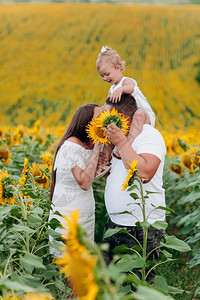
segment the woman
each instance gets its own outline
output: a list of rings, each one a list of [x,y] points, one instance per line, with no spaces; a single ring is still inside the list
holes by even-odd
[[[56,150],[52,172],[52,180],[50,197],[53,204],[49,219],[56,218],[62,223],[64,222],[63,218],[53,213],[57,210],[60,214],[68,216],[69,211],[73,211],[79,208],[80,216],[79,220],[88,235],[89,238],[93,240],[94,238],[95,212],[95,203],[93,194],[92,183],[94,179],[100,150],[101,148],[101,144],[93,144],[91,140],[89,139],[85,130],[89,122],[101,112],[99,107],[95,104],[86,104],[79,107],[76,111],[69,125]]]

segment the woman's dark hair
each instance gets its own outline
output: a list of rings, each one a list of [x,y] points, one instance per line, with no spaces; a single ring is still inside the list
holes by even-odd
[[[50,200],[52,200],[55,185],[56,177],[56,171],[54,171],[54,165],[55,161],[58,151],[63,144],[69,137],[74,136],[78,138],[84,143],[89,144],[90,140],[85,130],[88,123],[92,120],[94,113],[94,108],[99,106],[97,104],[89,103],[90,104],[85,104],[79,107],[74,114],[74,115],[65,133],[61,139],[57,147],[55,154],[52,170],[51,179]]]
[[[134,97],[130,94],[122,94],[121,97],[120,101],[119,101],[115,103],[112,102],[109,97],[106,100],[106,104],[110,105],[114,108],[116,108],[119,113],[123,113],[124,114],[128,117],[132,119],[133,116],[137,109],[138,109],[136,101]]]

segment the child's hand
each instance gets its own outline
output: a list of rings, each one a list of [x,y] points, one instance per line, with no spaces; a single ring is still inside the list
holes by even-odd
[[[123,91],[122,87],[120,87],[116,89],[113,94],[110,95],[110,100],[114,103],[116,103],[121,100],[121,96]]]

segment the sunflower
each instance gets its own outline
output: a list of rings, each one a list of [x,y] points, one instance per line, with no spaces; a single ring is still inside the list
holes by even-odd
[[[181,166],[179,164],[175,164],[171,163],[173,164],[169,164],[168,168],[175,173],[179,175],[180,179],[181,178],[183,170]]]
[[[41,185],[42,188],[48,188],[50,184],[48,176],[49,174],[49,170],[46,166],[33,163],[33,168],[30,169],[31,172],[37,185]]]
[[[181,162],[184,168],[185,166],[189,171],[191,173],[195,172],[194,171],[194,165],[192,155],[192,153],[186,152],[182,154],[181,155]]]
[[[192,146],[190,150],[187,152],[191,153],[193,162],[195,167],[200,167],[200,150],[199,146]]]
[[[64,252],[62,257],[56,259],[56,263],[62,267],[61,272],[64,272],[67,277],[68,277],[74,292],[80,299],[85,300],[89,299],[91,300],[95,300],[98,292],[98,287],[95,280],[94,268],[97,260],[95,256],[91,256],[82,242],[80,234],[80,227],[78,223],[79,213],[77,209],[75,212],[70,212],[70,218],[64,217],[67,222],[67,227],[64,227],[66,233],[63,237],[65,241],[65,247],[63,247]]]
[[[99,115],[98,120],[101,126],[101,127],[105,128],[112,123],[113,123],[117,126],[123,131],[125,135],[127,135],[129,130],[128,119],[123,117],[122,114],[118,113],[118,112],[114,107],[111,112],[109,110],[105,111]]]
[[[5,171],[0,172],[0,202],[3,206],[7,203],[10,204],[10,205],[15,203],[15,199],[14,194],[12,188],[12,181],[8,174],[7,170]]]
[[[24,160],[24,166],[21,177],[19,181],[19,183],[23,185],[26,181],[27,180],[27,176],[29,171],[28,160],[26,157]]]
[[[7,149],[2,149],[1,147],[0,152],[0,161],[1,161],[3,165],[9,163],[11,154],[11,151]]]
[[[88,137],[92,139],[94,144],[96,142],[107,145],[106,144],[110,143],[110,141],[108,139],[104,130],[98,122],[99,118],[97,117],[98,118],[93,118],[91,122],[87,125],[86,130],[87,134],[88,132]]]
[[[109,110],[103,112],[98,116],[97,117],[92,119],[92,120],[89,124],[86,129],[86,132],[88,132],[88,136],[93,140],[93,143],[98,142],[103,144],[107,144],[110,143],[110,142],[106,135],[104,128],[105,128],[112,123],[116,124],[124,133],[126,135],[128,134],[129,128],[128,122],[128,118],[124,118],[114,107],[111,112]]]
[[[4,297],[0,297],[0,300],[21,300],[23,299],[15,295],[11,295],[11,296]]]
[[[39,157],[42,158],[43,162],[44,165],[51,170],[52,169],[52,165],[53,157],[51,153],[46,151],[47,152],[45,152]]]
[[[137,163],[137,161],[133,160],[131,164],[130,165],[127,161],[127,164],[132,168],[128,169],[127,170],[128,174],[126,178],[126,180],[122,185],[122,189],[124,192],[127,188],[127,187],[132,185],[133,183],[138,170],[136,167]]]
[[[31,293],[27,293],[24,298],[23,300],[50,300],[54,298],[50,295],[48,294],[47,294]]]

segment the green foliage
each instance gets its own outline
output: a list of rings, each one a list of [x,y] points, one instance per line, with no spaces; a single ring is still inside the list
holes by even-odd
[[[199,270],[200,260],[199,254],[200,250],[200,236],[199,232],[200,226],[200,212],[199,208],[200,200],[200,172],[199,168],[195,169],[194,173],[189,173],[186,169],[183,173],[181,177],[174,173],[169,170],[168,166],[171,162],[172,158],[167,157],[166,161],[165,170],[165,177],[166,200],[168,205],[173,208],[175,212],[169,220],[169,227],[168,232],[172,233],[173,231],[181,240],[185,240],[189,244],[192,250],[187,257],[183,258],[188,262],[188,266],[185,272],[189,273],[193,272],[196,276],[190,279],[193,280],[193,284],[189,282],[190,286],[192,284],[193,294],[198,293],[199,283],[198,284],[199,276],[199,272],[195,270]]]
[[[148,201],[148,196],[151,192],[143,190],[142,180],[134,173],[134,181],[128,189],[129,192],[137,188],[139,191],[139,196],[135,193],[130,193],[130,195],[133,199],[133,204],[136,200],[140,200],[138,204],[141,209],[143,217],[143,221],[139,221],[135,224],[143,229],[143,239],[142,243],[128,231],[124,228],[120,228],[108,229],[104,237],[109,237],[119,232],[124,232],[129,235],[129,238],[133,238],[137,244],[131,248],[129,248],[124,245],[120,245],[114,248],[114,253],[118,255],[117,262],[112,266],[120,273],[125,273],[130,275],[126,276],[124,282],[129,283],[134,287],[138,289],[136,299],[153,299],[154,296],[163,297],[162,299],[174,299],[169,296],[170,289],[165,278],[161,276],[157,277],[154,284],[155,290],[151,287],[143,289],[142,285],[148,285],[148,275],[156,268],[160,265],[172,262],[184,263],[184,261],[171,258],[174,250],[182,252],[187,252],[191,250],[190,246],[185,242],[173,236],[165,235],[163,242],[159,243],[161,244],[147,253],[148,229],[151,227],[158,229],[166,229],[167,225],[166,221],[157,221],[151,225],[148,221],[150,213],[146,215],[146,201]],[[150,261],[150,254],[154,251],[160,249],[161,251],[159,262]],[[171,209],[159,206],[157,207],[153,207],[151,212],[157,209],[169,210]],[[126,214],[127,213],[132,215],[136,218],[134,211],[125,211],[120,213]],[[183,293],[184,291],[177,288],[175,293]],[[136,187],[136,180],[140,184]],[[156,288],[160,289],[157,292]],[[165,297],[162,293],[166,294]],[[148,292],[150,289],[150,295]]]
[[[10,292],[22,294],[28,291],[47,292],[58,297],[55,299],[64,299],[70,290],[65,283],[64,275],[60,275],[59,268],[54,263],[54,258],[49,252],[50,243],[49,238],[49,234],[53,234],[56,227],[54,220],[48,221],[51,204],[49,198],[49,189],[37,185],[30,171],[27,171],[25,183],[20,183],[20,179],[24,163],[24,157],[29,158],[29,167],[32,162],[41,162],[40,156],[48,147],[53,141],[53,137],[48,136],[43,143],[32,134],[25,137],[16,145],[9,147],[12,151],[11,157],[11,161],[9,165],[1,165],[1,169],[7,169],[9,177],[5,178],[9,183],[6,188],[14,193],[15,199],[14,204],[10,205],[0,206],[0,287],[1,293],[4,297]],[[59,240],[60,236],[54,234],[55,238]],[[9,194],[3,196],[9,197]],[[5,137],[3,142],[6,142]]]

